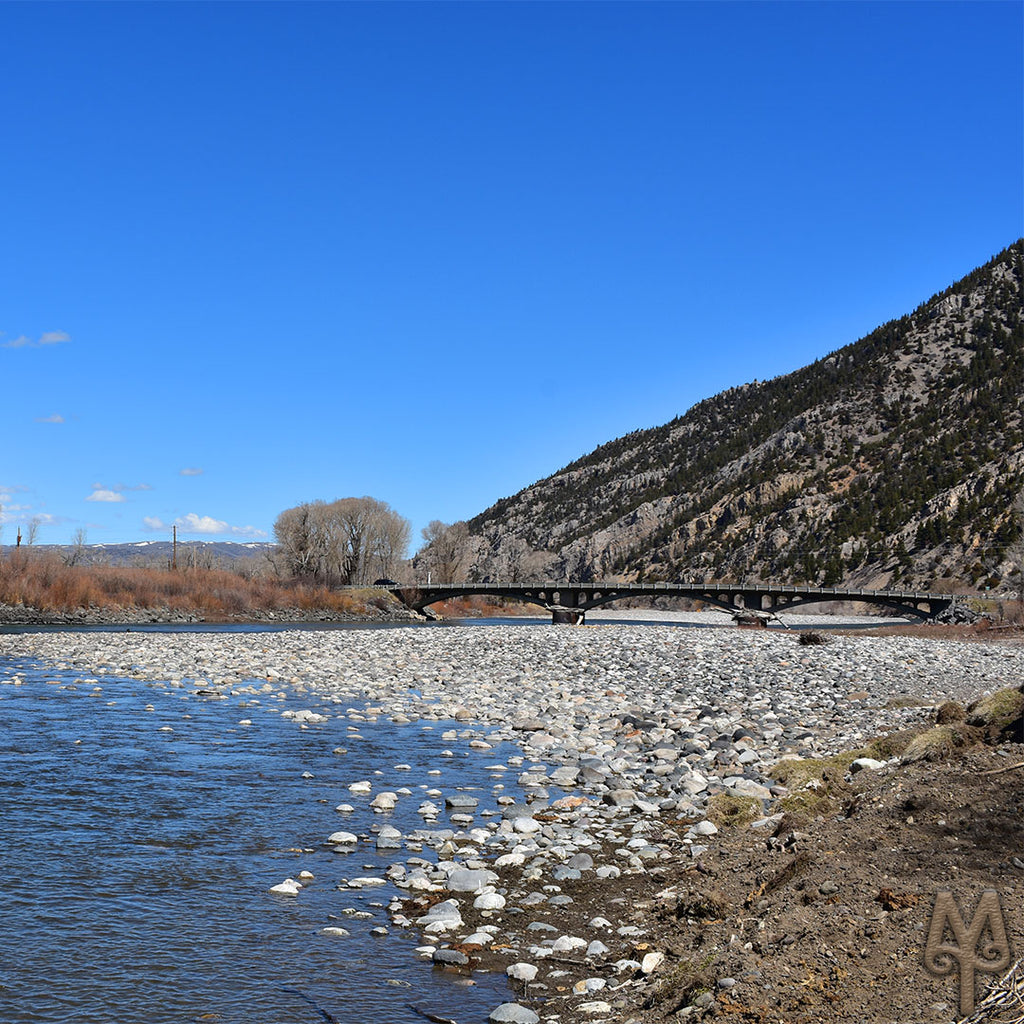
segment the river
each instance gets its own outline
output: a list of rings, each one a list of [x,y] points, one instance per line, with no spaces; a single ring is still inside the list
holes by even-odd
[[[188,688],[106,677],[90,679],[27,662],[0,661],[0,821],[2,825],[3,914],[0,918],[0,1018],[7,1024],[42,1022],[181,1024],[198,1020],[230,1024],[295,1024],[334,1019],[343,1023],[423,1021],[410,1004],[463,1022],[480,1021],[510,995],[504,976],[476,974],[473,980],[433,968],[414,953],[418,938],[391,928],[384,905],[400,891],[391,886],[360,890],[338,889],[346,877],[382,875],[388,863],[411,855],[406,851],[381,851],[365,841],[350,855],[335,854],[323,840],[338,828],[364,835],[385,820],[406,833],[422,826],[415,797],[438,782],[426,772],[443,767],[447,788],[478,790],[482,808],[494,805],[498,774],[486,768],[516,750],[471,751],[463,741],[449,759],[440,735],[451,723],[361,722],[337,707],[327,722],[302,728],[279,712],[312,706],[281,689],[257,703],[247,694],[218,699],[194,695]],[[349,794],[348,783],[371,779],[374,791],[407,787],[414,792],[385,817],[371,812],[368,798]],[[316,876],[296,897],[271,895],[269,887],[304,870]],[[324,935],[324,926],[343,926],[349,937]],[[333,809],[344,801],[356,807],[349,815]],[[388,926],[387,938],[370,932]]]

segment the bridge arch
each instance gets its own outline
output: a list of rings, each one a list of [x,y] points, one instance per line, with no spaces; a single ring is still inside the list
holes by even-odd
[[[921,619],[932,618],[955,601],[954,595],[927,592],[889,591],[767,584],[702,582],[698,583],[578,583],[549,581],[541,584],[475,583],[408,586],[396,584],[385,587],[410,607],[423,612],[431,604],[454,597],[480,595],[505,597],[536,605],[552,613],[554,622],[582,622],[588,609],[631,597],[656,596],[687,597],[730,611],[746,610],[777,613],[808,605],[837,601],[854,601],[892,608],[902,614]]]

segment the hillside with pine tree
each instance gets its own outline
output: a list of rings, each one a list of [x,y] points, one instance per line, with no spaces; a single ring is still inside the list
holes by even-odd
[[[768,381],[745,384],[708,398],[665,425],[634,432],[610,442],[487,510],[468,523],[476,551],[471,573],[478,579],[541,576],[580,579],[680,580],[745,578],[823,584],[1010,587],[1021,532],[1019,498],[1024,487],[1022,241],[1018,242],[911,312],[803,368]]]

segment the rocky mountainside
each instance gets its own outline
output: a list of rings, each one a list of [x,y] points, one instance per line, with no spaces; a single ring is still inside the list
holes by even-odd
[[[1020,517],[1013,507],[1024,486],[1022,395],[1024,388],[1024,309],[1022,305],[1023,239],[907,315],[799,370],[769,381],[744,384],[705,400],[668,424],[622,436],[487,510],[468,523],[476,548],[471,574],[479,579],[541,576],[659,580],[739,578],[872,585],[954,585],[1015,589],[1014,548],[1019,546]]]

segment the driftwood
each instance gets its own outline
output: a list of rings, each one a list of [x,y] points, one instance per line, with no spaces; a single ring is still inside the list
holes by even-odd
[[[1006,773],[1019,768],[1024,768],[1024,761],[1004,767],[983,771],[979,773],[980,775],[987,776]]]

